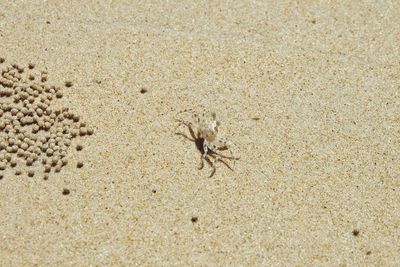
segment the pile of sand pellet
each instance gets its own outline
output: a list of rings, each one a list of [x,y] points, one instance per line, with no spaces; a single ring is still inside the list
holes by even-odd
[[[52,108],[52,101],[63,96],[61,87],[48,84],[46,71],[37,71],[32,63],[25,67],[15,64],[7,64],[4,58],[0,58],[1,75],[0,80],[0,180],[4,175],[5,171],[11,168],[14,175],[21,175],[25,173],[30,177],[35,176],[35,172],[40,172],[46,180],[52,171],[59,172],[68,163],[66,156],[72,140],[78,136],[93,135],[93,129],[87,127],[85,123],[80,121],[80,117],[69,111],[68,107],[57,109]],[[72,82],[65,82],[64,87],[72,87]]]

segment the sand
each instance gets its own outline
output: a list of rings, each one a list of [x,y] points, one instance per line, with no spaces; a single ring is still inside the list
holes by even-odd
[[[183,2],[179,1],[42,1],[0,1],[0,56],[20,64],[33,63],[48,70],[49,82],[60,83],[70,79],[74,84],[57,103],[68,107],[94,128],[94,135],[73,140],[73,145],[83,144],[83,151],[68,150],[69,164],[45,181],[41,177],[7,176],[0,181],[0,266],[85,266],[89,265],[200,266],[397,266],[400,261],[400,93],[399,28],[400,6],[396,1],[293,2],[289,1]],[[174,134],[174,115],[181,110],[201,106],[214,110],[221,122],[220,133],[236,145],[241,157],[232,171],[219,162],[215,175],[209,179],[210,166],[198,171],[200,153],[192,142]],[[78,161],[85,163],[82,168],[75,167]]]

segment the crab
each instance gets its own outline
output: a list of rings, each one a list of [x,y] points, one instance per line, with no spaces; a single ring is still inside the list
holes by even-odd
[[[228,160],[233,161],[234,166],[236,161],[240,159],[240,157],[236,156],[233,147],[234,147],[233,143],[228,141],[219,134],[218,130],[220,123],[216,117],[216,113],[203,109],[202,115],[200,116],[192,109],[185,109],[185,110],[178,112],[175,118],[178,124],[175,131],[175,134],[179,135],[195,143],[197,149],[201,152],[200,165],[198,169],[200,170],[204,168],[204,160],[208,163],[212,169],[210,176],[211,177],[216,173],[216,163],[220,162],[233,171],[233,168],[225,161]],[[183,133],[176,131],[180,126],[184,126],[189,130],[190,137]],[[191,115],[191,119],[185,119],[179,117],[185,114]],[[224,151],[229,151],[230,155],[225,155],[221,153]]]

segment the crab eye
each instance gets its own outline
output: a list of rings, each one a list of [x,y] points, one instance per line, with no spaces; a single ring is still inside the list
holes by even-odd
[[[216,113],[214,112],[211,113],[213,119],[216,119]]]

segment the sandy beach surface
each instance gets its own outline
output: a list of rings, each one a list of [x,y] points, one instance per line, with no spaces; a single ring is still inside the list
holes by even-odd
[[[0,0],[0,56],[6,60],[0,67],[15,63],[25,67],[33,61],[37,70],[47,70],[49,84],[64,85],[65,81],[72,81],[73,87],[62,87],[63,97],[53,101],[55,107],[67,107],[94,130],[94,134],[73,139],[66,155],[68,163],[60,172],[51,171],[47,181],[40,175],[15,174],[16,167],[7,166],[0,184],[0,266],[7,266],[315,266],[400,266],[400,39],[400,5],[398,1],[230,1],[14,1]],[[184,109],[202,107],[215,112],[221,123],[218,135],[234,143],[240,159],[235,163],[228,161],[233,170],[217,161],[215,175],[209,178],[212,168],[207,164],[199,171],[201,153],[194,143],[175,133],[175,115]],[[81,152],[74,148],[82,144]],[[84,167],[76,168],[79,161]]]

